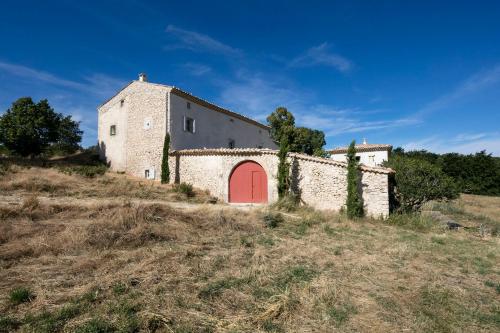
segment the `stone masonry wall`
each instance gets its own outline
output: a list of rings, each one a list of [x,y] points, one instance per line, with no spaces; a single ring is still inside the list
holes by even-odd
[[[254,161],[260,164],[266,172],[268,177],[268,200],[270,204],[278,199],[277,188],[277,173],[278,161],[277,152],[273,150],[259,149],[195,149],[172,152],[169,162],[172,182],[188,182],[199,188],[209,190],[211,194],[227,202],[228,198],[229,178],[233,169],[241,162],[248,160]],[[347,164],[343,162],[333,161],[329,159],[319,158],[294,153],[289,155],[289,162],[291,163],[292,185],[299,189],[302,201],[306,204],[318,209],[339,211],[344,205],[347,195]],[[389,169],[361,166],[361,175],[362,195],[367,215],[375,217],[387,217],[389,213],[389,192],[388,176],[393,171]]]
[[[146,169],[154,169],[155,179],[159,179],[160,175],[162,151],[167,122],[168,96],[169,88],[164,86],[152,84],[135,80],[99,108],[99,122],[98,120],[100,153],[110,164],[112,171],[125,171],[130,174],[142,178]],[[109,130],[110,125],[116,125],[116,136],[110,136]],[[150,123],[150,127],[146,129],[144,124],[147,119]]]

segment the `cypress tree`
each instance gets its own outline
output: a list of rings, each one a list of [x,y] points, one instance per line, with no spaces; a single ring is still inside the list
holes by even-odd
[[[347,157],[348,166],[347,167],[347,202],[346,200],[347,216],[350,218],[356,218],[361,217],[364,215],[362,198],[361,198],[358,190],[359,186],[358,167],[358,161],[356,160],[356,156],[355,141],[353,140],[348,148]]]
[[[278,154],[279,161],[278,168],[278,193],[279,199],[285,198],[289,191],[290,185],[289,175],[290,165],[287,161],[287,157],[289,150],[289,137],[291,134],[291,128],[287,128],[284,129],[280,139],[280,148]]]
[[[163,150],[162,162],[161,167],[161,182],[162,184],[167,183],[169,183],[170,179],[169,165],[168,161],[169,151],[170,139],[170,135],[167,133],[165,136]]]

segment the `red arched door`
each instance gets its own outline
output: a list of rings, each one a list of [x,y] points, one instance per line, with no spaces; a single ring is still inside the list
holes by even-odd
[[[229,202],[234,203],[268,203],[267,186],[267,176],[264,169],[258,163],[251,161],[247,161],[240,164],[235,168],[230,176],[229,183]]]

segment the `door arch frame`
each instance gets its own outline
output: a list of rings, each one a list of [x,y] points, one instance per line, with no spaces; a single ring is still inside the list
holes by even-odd
[[[269,203],[269,178],[268,173],[266,169],[262,164],[252,159],[247,159],[240,161],[234,165],[229,174],[227,178],[227,198],[226,202],[230,203],[230,199],[231,195],[230,190],[231,178],[235,170],[241,165],[245,163],[250,162],[254,163],[260,166],[264,172],[264,173],[266,177],[266,190],[267,196],[265,204]]]

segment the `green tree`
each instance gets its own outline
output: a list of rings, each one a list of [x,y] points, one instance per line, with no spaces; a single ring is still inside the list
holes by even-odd
[[[438,166],[434,165],[427,161],[416,158],[412,158],[401,156],[395,156],[385,165],[395,170],[395,189],[394,194],[397,209],[401,212],[410,212],[419,211],[426,202],[433,200],[439,200],[454,199],[459,195],[453,179],[444,174]]]
[[[286,107],[279,107],[267,117],[267,122],[271,129],[271,136],[274,140],[278,142],[281,140],[284,130],[288,131],[295,127],[295,119],[292,113],[288,111]],[[292,133],[288,133],[289,136]]]
[[[279,199],[283,199],[289,194],[290,186],[290,163],[288,163],[287,158],[289,150],[289,139],[293,130],[293,127],[285,127],[281,129],[280,147],[278,154],[279,161],[278,168],[278,193]]]
[[[358,162],[356,156],[355,141],[353,140],[349,146],[347,153],[347,160],[348,164],[347,169],[347,197],[346,204],[347,216],[350,218],[358,218],[364,216],[363,204],[362,199],[359,192],[359,177]]]
[[[309,128],[303,127],[296,127],[294,130],[293,140],[290,146],[290,151],[295,152],[303,153],[309,155],[320,156],[324,156],[325,154],[323,147],[326,143],[325,136],[323,132],[319,130],[314,130]]]
[[[11,107],[0,118],[0,142],[9,150],[22,156],[39,155],[47,151],[49,147],[59,145],[61,149],[71,152],[79,148],[79,142],[81,141],[82,131],[80,131],[78,122],[73,121],[70,116],[65,117],[61,114],[55,112],[50,106],[47,100],[42,100],[35,104],[30,97],[23,97],[14,102]]]
[[[164,141],[163,152],[161,168],[161,183],[169,183],[170,179],[170,175],[168,159],[169,153],[170,139],[170,135],[167,133],[165,136]]]
[[[271,136],[275,141],[280,142],[285,130],[287,131],[288,147],[289,151],[311,155],[325,157],[327,153],[323,150],[323,146],[326,144],[324,132],[304,127],[295,127],[295,119],[292,113],[283,107],[279,107],[266,118],[271,129]]]

